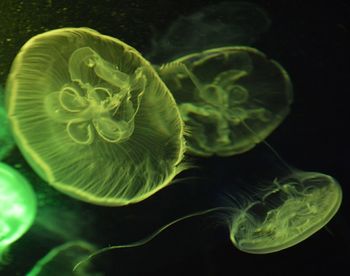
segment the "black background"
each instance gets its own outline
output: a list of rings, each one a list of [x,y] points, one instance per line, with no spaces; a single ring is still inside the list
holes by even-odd
[[[241,252],[234,248],[229,239],[228,228],[219,214],[212,214],[183,221],[167,230],[150,243],[139,248],[110,251],[93,259],[96,269],[108,275],[294,275],[347,274],[350,248],[349,193],[349,156],[348,121],[349,65],[350,4],[346,1],[281,1],[252,1],[266,10],[272,22],[270,29],[253,45],[282,64],[289,73],[293,82],[295,99],[290,114],[282,124],[267,140],[288,163],[301,170],[323,172],[336,178],[342,187],[344,195],[343,203],[338,213],[327,226],[308,239],[297,245],[277,253],[262,255],[253,255]],[[189,158],[198,167],[181,174],[178,181],[140,204],[119,208],[104,208],[75,201],[49,188],[36,177],[16,148],[5,161],[11,164],[21,164],[21,170],[31,181],[40,196],[38,218],[32,229],[12,247],[10,254],[12,262],[1,271],[0,275],[22,275],[53,246],[58,245],[67,240],[79,238],[87,240],[100,247],[138,240],[174,219],[193,212],[222,204],[222,192],[240,193],[237,187],[242,187],[248,192],[254,190],[253,180],[265,176],[271,177],[279,168],[278,161],[266,145],[262,144],[246,154],[225,158],[214,157],[205,159]],[[168,26],[181,15],[188,15],[218,1],[140,1],[85,1],[81,0],[33,1],[0,0],[0,79],[3,86],[12,60],[24,42],[34,35],[53,28],[87,26],[105,34],[119,38],[144,53],[150,50],[153,34],[165,32]],[[46,230],[44,225],[50,224],[57,228],[58,236]]]

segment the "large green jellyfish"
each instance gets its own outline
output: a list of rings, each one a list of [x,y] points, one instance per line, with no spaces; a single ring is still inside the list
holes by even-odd
[[[202,156],[218,155],[227,156],[246,152],[263,140],[280,124],[289,112],[289,107],[292,101],[292,86],[288,74],[277,62],[270,60],[262,53],[255,49],[247,47],[223,47],[188,55],[164,65],[159,68],[160,75],[173,94],[179,106],[182,117],[189,131],[188,144],[188,149],[190,153]]]
[[[230,238],[233,244],[239,249],[248,253],[263,254],[279,251],[292,246],[304,240],[326,225],[337,212],[342,201],[342,191],[340,186],[335,179],[328,175],[316,172],[294,172],[289,176],[279,180],[275,179],[270,187],[267,187],[262,193],[260,199],[252,202],[248,202],[246,206],[240,210],[233,212],[235,214],[229,219],[230,231]]]
[[[0,260],[3,253],[5,253],[9,246],[23,235],[31,226],[35,217],[36,211],[36,197],[32,188],[26,179],[18,172],[13,168],[4,163],[0,163],[0,239]]]
[[[4,92],[1,86],[0,87],[0,138],[0,160],[4,159],[8,154],[10,152],[14,145],[14,141],[12,135],[11,135],[9,126],[7,116],[5,109],[4,98]]]
[[[96,248],[88,242],[78,240],[74,240],[63,244],[52,249],[50,252],[37,262],[30,272],[27,273],[26,276],[48,276],[46,275],[55,276],[101,276],[102,274],[93,271],[90,263],[86,263],[74,271],[73,270],[74,265],[81,260],[93,252]]]
[[[115,38],[109,37],[87,28],[66,28],[50,31],[33,37],[22,48],[13,63],[6,86],[6,103],[9,118],[15,139],[21,151],[34,170],[46,181],[59,190],[78,199],[95,204],[114,206],[132,203],[143,200],[170,183],[174,176],[185,168],[181,163],[184,150],[183,125],[178,108],[171,94],[150,64],[133,48]]]

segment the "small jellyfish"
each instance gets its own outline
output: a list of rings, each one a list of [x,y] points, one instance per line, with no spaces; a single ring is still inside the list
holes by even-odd
[[[4,92],[1,86],[0,87],[0,126],[1,124],[0,131],[0,160],[4,159],[9,153],[14,146],[14,140],[11,133],[10,132],[10,128],[8,122],[7,115],[5,109],[4,96]]]
[[[262,53],[255,49],[248,47],[226,47],[212,49],[188,55],[164,65],[159,68],[160,75],[167,85],[178,103],[182,118],[190,134],[187,138],[188,151],[194,155],[205,156],[217,155],[222,156],[228,156],[242,153],[251,149],[258,143],[262,141],[282,122],[289,112],[292,101],[292,85],[288,74],[277,62],[270,60]]]
[[[271,253],[285,249],[297,244],[306,239],[322,228],[331,220],[338,210],[342,201],[342,191],[340,186],[334,178],[328,175],[317,172],[308,172],[296,171],[288,176],[280,179],[275,179],[270,186],[266,187],[261,192],[260,198],[251,202],[247,202],[246,206],[238,210],[232,211],[233,215],[229,218],[230,238],[233,244],[240,250],[248,253],[259,254]]]
[[[19,239],[31,226],[34,220],[36,212],[36,196],[29,182],[17,171],[4,163],[0,163],[0,242],[0,262],[2,256],[13,242]]]
[[[340,186],[334,178],[323,173],[295,171],[289,175],[279,180],[275,179],[270,186],[264,187],[256,200],[252,200],[252,197],[246,198],[245,206],[239,206],[234,195],[230,196],[229,204],[193,213],[179,218],[163,226],[145,238],[133,243],[110,246],[97,250],[76,264],[74,270],[98,255],[111,250],[143,246],[151,241],[168,228],[184,220],[214,212],[224,212],[219,216],[225,218],[225,222],[228,226],[230,239],[233,245],[239,250],[253,254],[265,254],[279,251],[290,247],[303,241],[326,225],[336,214],[342,201],[342,191]]]
[[[271,22],[265,10],[253,3],[230,1],[232,2],[223,2],[210,5],[204,7],[191,14],[179,17],[164,31],[160,35],[156,35],[152,40],[152,48],[147,57],[155,63],[160,63],[165,61],[171,59],[210,48],[221,47],[231,45],[252,45],[259,37],[263,33],[269,29]]]
[[[174,99],[151,65],[133,48],[118,39],[103,35],[94,30],[86,28],[64,28],[47,32],[33,37],[24,45],[13,62],[6,86],[6,106],[13,134],[20,150],[35,172],[58,190],[78,199],[94,204],[112,206],[125,205],[143,200],[170,183],[174,176],[185,168],[182,162],[184,149],[183,124],[180,114]]]
[[[35,264],[31,271],[26,274],[28,276],[45,276],[49,275],[56,276],[98,276],[103,274],[94,271],[90,263],[85,263],[73,272],[73,268],[75,264],[96,250],[94,246],[87,242],[78,240],[74,240],[63,244],[54,248],[46,255]]]

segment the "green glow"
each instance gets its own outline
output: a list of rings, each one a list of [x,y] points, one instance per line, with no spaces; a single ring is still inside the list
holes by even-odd
[[[181,163],[184,151],[183,123],[174,99],[151,65],[133,48],[115,38],[109,37],[87,28],[65,28],[51,31],[33,37],[21,49],[13,63],[6,86],[6,100],[8,115],[15,138],[19,148],[36,173],[58,190],[78,199],[94,204],[115,206],[138,202],[148,197],[167,185],[185,166]]]
[[[208,50],[184,56],[160,67],[158,72],[173,94],[179,106],[181,114],[189,133],[187,141],[189,152],[202,156],[209,156],[214,154],[222,156],[227,156],[246,152],[262,141],[282,122],[289,112],[289,107],[292,101],[292,86],[288,74],[277,62],[267,59],[264,54],[255,49],[247,47],[226,47]]]
[[[263,254],[279,251],[292,246],[304,240],[326,225],[339,209],[342,199],[342,191],[340,186],[335,179],[330,176],[316,172],[296,172],[280,180],[275,179],[271,186],[262,191],[261,198],[253,202],[248,202],[247,206],[234,214],[230,220],[230,238],[233,244],[239,249],[248,253]]]
[[[0,163],[0,201],[1,205],[0,212],[0,254],[4,250],[11,244],[21,237],[29,228],[32,224],[36,213],[36,197],[28,181],[17,171],[4,163]]]
[[[93,252],[96,248],[92,245],[84,241],[71,241],[59,246],[54,248],[46,255],[38,261],[31,271],[26,274],[26,276],[35,276],[62,275],[66,276],[70,275],[81,276],[95,276],[102,275],[97,273],[91,272],[91,268],[89,263],[86,263],[73,272],[72,271],[75,264]]]
[[[4,159],[8,154],[10,152],[14,145],[14,141],[12,135],[11,135],[6,113],[4,103],[4,92],[1,86],[0,87],[0,138],[0,160]]]

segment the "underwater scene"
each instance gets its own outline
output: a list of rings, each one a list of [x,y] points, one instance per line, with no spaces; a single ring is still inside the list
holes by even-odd
[[[349,70],[350,4],[344,0],[326,2],[254,0],[249,1],[179,0],[175,1],[109,0],[92,1],[76,0],[0,0],[0,276],[208,275],[340,275],[339,271],[347,271],[350,258],[349,150],[347,128],[350,115],[347,107]]]

